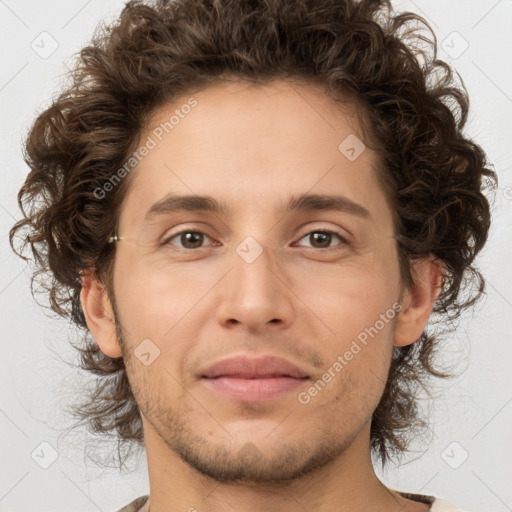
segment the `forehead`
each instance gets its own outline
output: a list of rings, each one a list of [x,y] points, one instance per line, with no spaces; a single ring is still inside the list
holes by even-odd
[[[275,80],[265,84],[252,84],[242,81],[234,81],[218,83],[193,94],[181,96],[170,103],[156,109],[142,131],[143,135],[156,134],[158,142],[172,143],[171,139],[187,139],[188,144],[209,142],[204,139],[209,138],[215,146],[237,146],[240,152],[257,151],[260,158],[266,145],[272,142],[279,142],[282,148],[288,150],[286,157],[305,156],[301,149],[310,149],[313,145],[319,150],[327,148],[333,150],[332,143],[346,132],[362,139],[361,130],[356,104],[347,98],[341,103],[328,96],[323,86],[319,84]],[[280,136],[278,141],[273,138],[278,132]],[[201,146],[196,144],[195,149],[201,151]],[[163,141],[157,132],[162,131]],[[303,148],[302,142],[308,142],[307,146]]]
[[[349,102],[341,104],[328,96],[320,85],[275,81],[264,85],[236,82],[216,84],[191,95],[185,95],[155,110],[150,120],[141,132],[140,147],[145,144],[152,147],[134,169],[127,195],[124,200],[121,217],[131,217],[133,223],[155,203],[169,193],[212,196],[230,205],[229,211],[235,213],[246,207],[255,212],[275,202],[283,205],[292,196],[298,197],[308,192],[320,194],[336,193],[360,203],[364,200],[370,208],[387,207],[376,176],[381,164],[376,154],[364,146],[356,108]]]

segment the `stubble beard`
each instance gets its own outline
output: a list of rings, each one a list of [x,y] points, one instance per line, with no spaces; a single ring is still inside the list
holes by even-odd
[[[158,392],[154,392],[155,383],[145,377],[152,375],[134,359],[130,342],[121,323],[113,294],[111,299],[117,336],[121,346],[128,379],[137,404],[141,412],[170,450],[197,472],[218,482],[236,484],[281,484],[294,482],[330,464],[343,454],[356,437],[347,438],[347,433],[351,431],[340,425],[312,433],[305,432],[303,438],[295,443],[279,443],[264,453],[252,442],[239,443],[225,432],[226,443],[214,443],[198,430],[193,410],[178,412]],[[188,392],[182,388],[181,403],[186,403]],[[292,413],[292,424],[301,425]]]

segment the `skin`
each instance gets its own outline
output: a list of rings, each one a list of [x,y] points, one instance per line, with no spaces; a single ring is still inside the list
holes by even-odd
[[[431,257],[418,261],[413,268],[414,285],[409,289],[402,287],[390,206],[376,176],[383,164],[368,147],[352,162],[337,147],[351,133],[361,138],[357,116],[327,96],[318,86],[277,81],[257,87],[241,82],[211,86],[193,95],[199,104],[136,166],[120,212],[112,297],[93,274],[84,277],[81,298],[89,329],[105,355],[124,358],[130,382],[142,416],[149,471],[151,512],[178,511],[344,511],[367,510],[412,512],[428,510],[428,505],[407,500],[384,486],[375,475],[370,456],[370,421],[384,388],[393,348],[416,342],[426,325],[441,283],[440,267]],[[258,403],[230,399],[209,389],[197,372],[231,354],[276,355],[292,361],[311,376],[302,387],[275,399]],[[307,405],[298,400],[298,391],[307,391],[363,331],[399,302],[402,308]],[[201,211],[163,214],[144,226],[143,217],[150,207],[169,193],[212,196],[232,208],[229,216]],[[369,218],[337,211],[278,212],[280,204],[303,193],[340,194],[369,210]],[[185,97],[159,108],[142,134],[141,141],[189,99]],[[133,352],[147,338],[159,349],[161,354],[146,367]],[[250,235],[264,251],[250,264],[235,250]],[[187,238],[176,236],[164,245],[164,240],[184,229],[205,233],[186,254]],[[327,230],[339,231],[346,242],[334,236],[319,244],[311,234]]]

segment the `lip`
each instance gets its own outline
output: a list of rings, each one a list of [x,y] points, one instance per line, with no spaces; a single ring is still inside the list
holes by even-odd
[[[211,390],[237,400],[250,401],[259,401],[268,400],[280,397],[302,385],[309,379],[309,375],[294,364],[280,357],[270,356],[251,357],[245,356],[235,356],[218,361],[208,368],[201,376],[202,380]]]
[[[310,376],[292,363],[282,358],[274,356],[263,356],[257,357],[239,356],[235,356],[218,361],[208,368],[201,376],[205,378],[228,377],[246,379],[281,377],[303,378]]]

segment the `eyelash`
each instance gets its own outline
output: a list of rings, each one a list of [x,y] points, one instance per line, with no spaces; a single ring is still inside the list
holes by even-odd
[[[348,245],[348,242],[341,232],[331,230],[327,229],[315,229],[304,234],[299,240],[299,241],[308,236],[314,233],[320,233],[334,235],[338,237],[341,241],[343,245]],[[173,234],[167,237],[162,243],[163,246],[167,246],[171,240],[185,233],[191,233],[204,235],[211,239],[208,234],[200,230],[186,229],[179,232]],[[307,248],[320,250],[324,252],[332,250],[338,250],[342,248],[335,246],[333,247],[323,248],[305,247]],[[206,247],[200,247],[193,249],[181,248],[177,247],[179,248],[173,250],[185,252],[191,252],[196,251],[200,249],[204,249]]]

